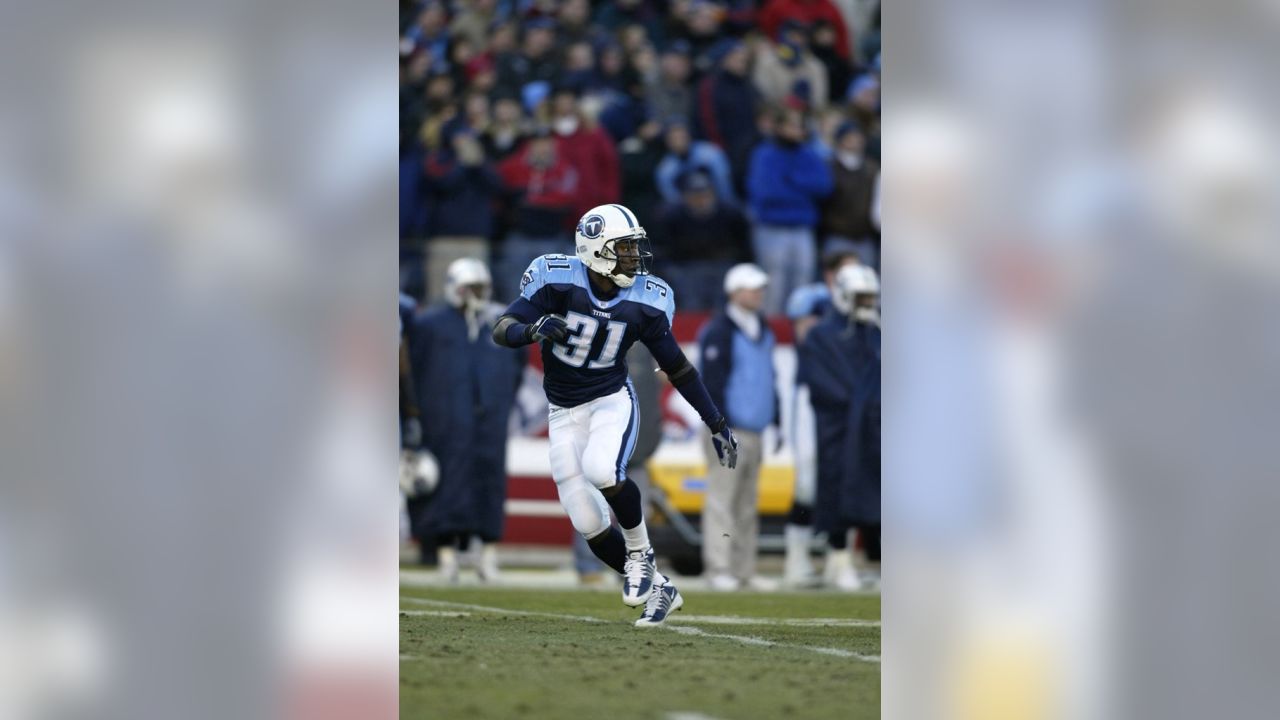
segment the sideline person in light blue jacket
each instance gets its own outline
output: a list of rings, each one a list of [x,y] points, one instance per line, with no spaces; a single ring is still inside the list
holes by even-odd
[[[739,461],[735,469],[724,468],[710,461],[702,523],[704,571],[713,590],[730,591],[746,585],[756,589],[771,589],[770,584],[755,575],[759,520],[757,506],[758,478],[763,460],[762,435],[766,428],[777,423],[779,417],[773,358],[775,338],[761,309],[769,277],[757,265],[744,263],[731,268],[725,278],[724,288],[729,300],[723,312],[715,314],[699,332],[699,355],[703,380],[711,397],[724,412],[739,441]],[[708,443],[706,450],[714,459],[714,448]]]

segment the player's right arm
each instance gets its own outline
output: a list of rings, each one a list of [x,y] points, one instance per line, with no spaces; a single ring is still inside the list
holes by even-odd
[[[713,444],[722,465],[732,468],[737,465],[738,443],[729,426],[726,418],[710,395],[697,370],[688,360],[671,332],[671,323],[674,313],[674,300],[666,293],[667,304],[663,312],[651,315],[640,337],[672,385],[697,412],[712,434]]]
[[[516,348],[547,339],[557,342],[564,342],[569,335],[566,321],[563,317],[552,312],[547,302],[552,288],[547,286],[547,269],[543,258],[536,258],[522,277],[520,295],[495,323],[492,336],[495,343],[502,346]]]

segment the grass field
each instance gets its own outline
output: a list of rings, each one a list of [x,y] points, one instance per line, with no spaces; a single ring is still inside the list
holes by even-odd
[[[400,712],[402,718],[447,718],[662,720],[781,718],[877,718],[880,714],[880,599],[878,595],[683,592],[686,605],[662,628],[642,629],[631,626],[640,611],[622,605],[618,592],[487,588],[402,588],[400,620]]]

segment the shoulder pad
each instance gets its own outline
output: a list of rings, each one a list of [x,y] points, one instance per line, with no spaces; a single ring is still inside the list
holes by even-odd
[[[655,309],[667,316],[668,324],[672,324],[675,307],[674,292],[666,282],[657,276],[649,275],[643,275],[636,278],[635,284],[629,289],[629,299]]]
[[[578,275],[581,262],[577,257],[559,254],[547,254],[534,259],[522,276],[520,283],[520,295],[526,299],[531,299],[536,292],[547,285],[574,284]]]

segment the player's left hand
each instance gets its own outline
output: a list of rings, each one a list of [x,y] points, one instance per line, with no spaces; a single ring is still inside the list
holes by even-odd
[[[713,434],[712,440],[721,465],[730,469],[735,468],[738,454],[738,443],[730,428],[726,425],[717,433]]]

